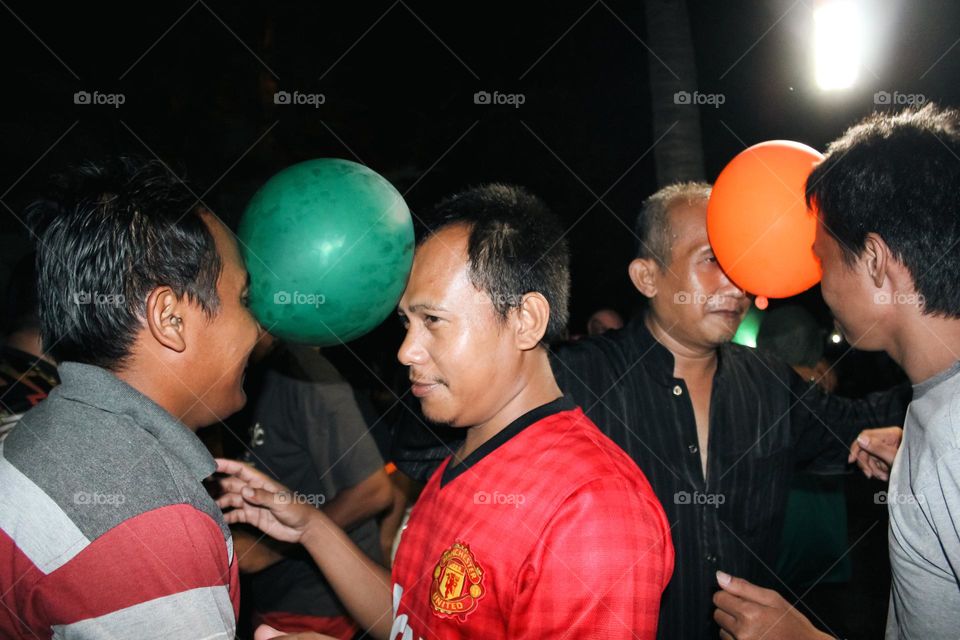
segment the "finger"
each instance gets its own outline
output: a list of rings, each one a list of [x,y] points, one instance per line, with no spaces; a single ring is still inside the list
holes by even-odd
[[[869,462],[869,454],[865,450],[861,450],[858,456],[857,464],[864,474],[868,479],[873,477],[873,473],[870,467]]]
[[[871,458],[871,465],[874,472],[874,476],[879,479],[885,481],[889,480],[889,466],[884,462],[875,458]]]
[[[714,619],[721,628],[731,634],[735,634],[735,628],[737,620],[734,616],[720,609],[715,609],[713,616]]]
[[[218,498],[215,502],[221,510],[242,508],[246,505],[243,496],[238,493],[230,493],[228,494],[224,494]]]
[[[234,460],[219,458],[215,458],[217,465],[217,471],[223,473],[234,476],[254,487],[260,487],[268,489],[272,491],[280,491],[286,489],[282,485],[271,479],[270,477],[246,463]]]
[[[228,524],[249,524],[250,520],[245,510],[241,508],[223,513],[224,521]]]
[[[722,590],[715,593],[713,597],[713,603],[718,610],[722,610],[729,615],[735,617],[739,616],[745,603],[743,599],[731,593]]]
[[[848,464],[853,463],[859,453],[861,449],[859,442],[856,440],[850,445],[850,453],[847,460]]]
[[[248,483],[234,476],[229,476],[219,479],[219,483],[222,490],[226,493],[232,493],[239,494],[243,488],[243,487],[248,486]]]
[[[724,630],[721,629],[719,636],[721,640],[736,640],[736,638],[732,635]]]
[[[777,592],[757,586],[741,578],[735,577],[718,570],[717,575],[717,580],[722,589],[747,601],[761,604],[767,606],[776,606],[782,599]]]

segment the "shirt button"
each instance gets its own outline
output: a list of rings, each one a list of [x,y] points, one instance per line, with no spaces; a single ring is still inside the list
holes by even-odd
[[[688,446],[688,449],[692,455],[698,452],[698,447],[692,444]]]
[[[673,395],[678,396],[682,395],[683,391],[681,386],[679,385],[675,385],[673,389]]]

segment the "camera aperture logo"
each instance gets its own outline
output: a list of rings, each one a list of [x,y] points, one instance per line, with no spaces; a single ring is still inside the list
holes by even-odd
[[[325,303],[325,295],[321,294],[301,292],[299,291],[290,292],[282,290],[274,293],[274,304],[281,305],[310,305],[316,308]]]

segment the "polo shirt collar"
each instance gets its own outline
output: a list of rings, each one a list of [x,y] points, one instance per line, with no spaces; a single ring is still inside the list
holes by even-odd
[[[167,452],[181,461],[195,478],[201,480],[212,474],[216,468],[213,458],[195,433],[152,400],[118,378],[106,369],[92,365],[73,362],[62,362],[58,368],[61,383],[54,391],[57,395],[115,414],[129,417],[135,425],[152,435]]]

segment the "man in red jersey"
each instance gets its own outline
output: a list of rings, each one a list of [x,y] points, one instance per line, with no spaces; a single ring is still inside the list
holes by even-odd
[[[654,639],[660,598],[673,570],[673,550],[665,514],[640,469],[557,388],[544,344],[562,335],[566,323],[569,286],[568,253],[559,224],[540,200],[516,186],[491,185],[466,191],[439,203],[431,230],[421,239],[398,311],[408,332],[397,356],[410,370],[412,389],[429,419],[467,430],[465,442],[432,476],[413,510],[396,557],[392,578],[367,558],[321,512],[286,496],[283,487],[238,462],[220,461],[220,470],[234,475],[223,481],[227,522],[248,522],[275,538],[304,544],[355,619],[381,638],[572,637]]]

